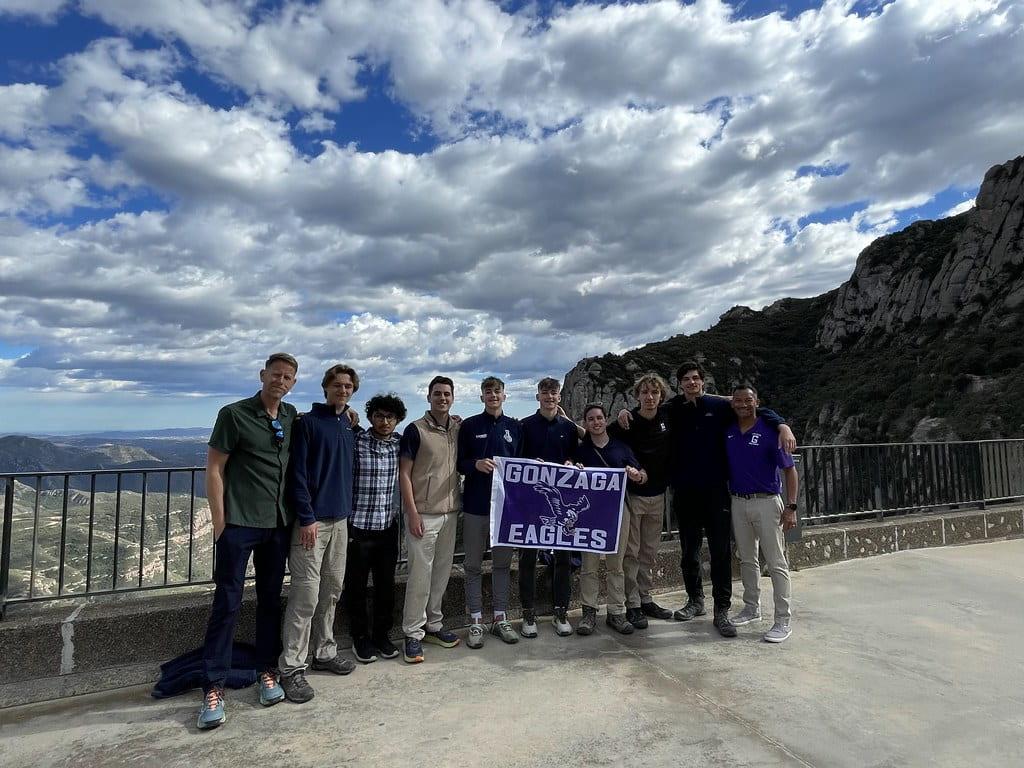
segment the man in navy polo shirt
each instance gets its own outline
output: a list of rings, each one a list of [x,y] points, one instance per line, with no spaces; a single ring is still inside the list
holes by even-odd
[[[548,377],[539,382],[536,398],[540,406],[537,412],[521,421],[523,436],[523,457],[553,463],[563,464],[572,460],[579,442],[578,426],[559,411],[561,385],[556,379]],[[558,636],[570,636],[574,630],[566,617],[571,595],[571,551],[555,549],[552,562],[553,625]],[[519,584],[523,615],[521,633],[525,638],[537,637],[535,602],[537,549],[523,547],[519,552]]]
[[[726,448],[730,473],[731,511],[735,536],[740,557],[744,607],[732,620],[733,625],[743,625],[760,620],[758,545],[764,551],[774,590],[774,625],[764,636],[766,642],[779,643],[790,637],[790,602],[791,586],[783,533],[796,525],[798,477],[792,457],[778,446],[776,432],[757,415],[758,398],[754,386],[745,384],[735,388],[731,405],[739,420],[726,431]],[[783,504],[779,470],[784,474],[787,504]]]
[[[484,412],[465,419],[461,426],[458,437],[458,470],[465,478],[463,496],[465,557],[464,561],[467,608],[471,621],[467,644],[471,648],[482,648],[485,637],[483,615],[481,570],[483,557],[489,543],[491,483],[495,457],[516,457],[521,455],[522,435],[520,423],[502,412],[506,396],[504,382],[492,375],[481,382],[481,400],[485,407]],[[514,548],[502,546],[492,548],[492,587],[494,620],[490,631],[509,644],[518,642],[519,637],[508,620],[506,612],[509,591],[510,569]]]
[[[606,559],[606,581],[608,596],[606,624],[621,634],[632,634],[635,628],[626,618],[626,599],[623,566],[629,528],[629,507],[625,506],[622,513],[617,552],[604,555],[594,552],[583,553],[580,580],[583,614],[575,632],[580,635],[589,635],[595,630],[598,595],[598,570],[601,557]],[[628,445],[609,436],[607,432],[607,412],[602,404],[592,403],[585,406],[583,414],[586,434],[577,451],[576,463],[584,467],[597,467],[624,468],[629,481],[640,486],[648,482],[648,474],[640,465]]]

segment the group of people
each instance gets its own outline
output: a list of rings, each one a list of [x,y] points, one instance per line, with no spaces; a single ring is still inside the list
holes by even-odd
[[[259,702],[267,707],[286,699],[302,704],[315,696],[306,669],[348,675],[356,664],[340,654],[334,630],[336,604],[344,595],[355,659],[364,664],[401,655],[408,664],[424,661],[424,643],[453,649],[462,639],[443,623],[442,603],[452,568],[459,514],[462,511],[468,647],[481,649],[489,633],[506,643],[537,637],[536,592],[538,549],[518,549],[518,572],[522,619],[518,633],[507,615],[514,547],[492,547],[491,621],[484,619],[482,563],[489,545],[491,484],[497,457],[521,457],[562,464],[624,468],[628,481],[616,553],[606,555],[606,625],[625,635],[647,627],[649,618],[686,621],[707,614],[698,556],[706,536],[710,552],[714,626],[724,637],[736,637],[736,626],[760,620],[758,548],[764,552],[773,582],[776,614],[764,640],[779,643],[790,637],[790,588],[783,533],[796,524],[797,475],[790,455],[796,444],[792,431],[775,412],[758,407],[757,391],[748,383],[737,387],[730,398],[704,394],[704,370],[694,361],[678,368],[679,395],[672,398],[663,377],[649,372],[635,382],[636,409],[621,411],[613,422],[600,402],[585,406],[579,426],[561,410],[561,383],[545,377],[537,385],[538,412],[520,420],[504,414],[505,385],[492,376],[481,382],[482,413],[462,419],[451,413],[456,388],[451,377],[435,376],[427,385],[427,412],[397,433],[408,412],[396,394],[376,394],[366,402],[367,429],[348,404],[361,382],[352,367],[334,364],[322,377],[323,400],[301,415],[284,399],[296,382],[298,363],[290,354],[274,353],[260,370],[261,391],[221,409],[209,441],[206,486],[216,546],[213,601],[203,648],[203,702],[196,725],[204,730],[225,722],[224,686],[232,666],[232,643],[250,558],[254,565]],[[600,553],[583,552],[580,573],[582,615],[574,630],[568,616],[573,552],[549,552],[554,632],[560,636],[593,634],[597,623]],[[669,497],[680,534],[687,604],[673,613],[652,598],[653,569]],[[400,517],[404,514],[408,566],[400,649],[391,642]],[[731,617],[731,540],[735,533],[745,594],[741,612]],[[291,575],[287,604],[282,618],[280,596],[287,563]],[[372,574],[372,610],[367,583]]]

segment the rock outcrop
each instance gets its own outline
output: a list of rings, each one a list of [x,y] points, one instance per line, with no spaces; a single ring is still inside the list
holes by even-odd
[[[912,332],[922,323],[946,323],[948,333],[963,323],[976,322],[993,327],[1015,326],[1024,295],[1024,156],[991,169],[985,176],[973,209],[946,220],[917,222],[903,231],[876,240],[859,256],[853,276],[841,287],[832,308],[823,321],[817,343],[834,351],[851,344],[870,344],[893,334]]]
[[[1024,155],[987,171],[973,209],[943,220],[917,222],[902,231],[877,239],[860,254],[852,277],[835,291],[812,299],[783,299],[758,312],[739,305],[724,313],[714,328],[689,336],[680,335],[623,354],[581,360],[565,377],[563,405],[576,418],[585,403],[598,400],[614,411],[633,403],[630,392],[637,375],[650,369],[661,374],[675,387],[674,369],[683,359],[696,359],[707,369],[709,390],[725,391],[738,380],[756,381],[764,400],[788,417],[805,443],[1000,437],[1024,434],[1024,346],[1018,341],[1024,329]]]

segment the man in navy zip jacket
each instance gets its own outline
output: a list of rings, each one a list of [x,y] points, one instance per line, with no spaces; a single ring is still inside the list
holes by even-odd
[[[327,370],[322,381],[326,404],[313,403],[311,411],[298,420],[292,442],[291,461],[289,465],[289,498],[297,519],[293,528],[289,553],[291,582],[283,629],[283,650],[279,661],[282,687],[289,700],[302,704],[313,698],[314,691],[305,678],[306,660],[312,649],[312,668],[345,676],[354,670],[354,662],[339,656],[334,634],[335,609],[343,588],[348,540],[348,519],[352,513],[354,434],[348,413],[348,401],[360,385],[357,373],[346,365],[335,365]]]
[[[470,648],[480,648],[484,645],[485,632],[483,617],[481,565],[489,542],[490,496],[495,457],[517,457],[521,455],[522,435],[520,423],[503,413],[502,407],[506,398],[504,382],[495,377],[486,377],[481,384],[481,399],[485,407],[484,412],[463,420],[458,437],[458,470],[465,478],[463,494],[464,534],[467,613],[472,617],[467,643]],[[507,643],[517,643],[519,638],[506,616],[513,547],[494,547],[492,551],[492,586],[494,621],[490,631]]]

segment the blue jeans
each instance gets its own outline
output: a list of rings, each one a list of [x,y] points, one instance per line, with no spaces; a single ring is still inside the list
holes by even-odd
[[[250,556],[254,563],[257,600],[255,638],[259,671],[275,668],[281,648],[281,593],[289,542],[289,528],[255,528],[228,524],[217,541],[214,576],[216,586],[203,648],[204,693],[214,687],[223,687],[232,663],[232,645],[243,593],[245,576]]]

